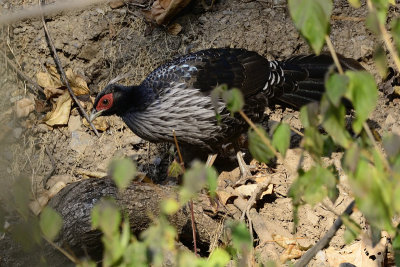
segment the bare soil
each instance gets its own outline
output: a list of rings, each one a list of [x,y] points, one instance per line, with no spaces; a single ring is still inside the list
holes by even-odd
[[[97,5],[83,10],[58,14],[47,19],[48,26],[64,68],[70,67],[85,78],[94,97],[111,79],[124,74],[124,79],[120,82],[126,84],[137,84],[155,67],[175,56],[212,47],[238,47],[256,51],[267,58],[284,59],[292,55],[311,53],[310,49],[294,27],[286,8],[272,5],[272,1],[217,0],[211,10],[205,10],[199,1],[193,1],[173,22],[182,25],[182,31],[177,35],[170,35],[164,27],[157,27],[145,21],[140,8],[130,2],[120,8],[112,9],[106,4]],[[86,178],[89,171],[107,173],[110,161],[117,156],[128,156],[137,161],[138,168],[157,183],[170,183],[166,170],[173,159],[171,144],[150,144],[136,136],[116,117],[109,118],[110,128],[97,138],[89,127],[84,125],[76,106],[73,107],[69,125],[51,128],[42,122],[45,113],[33,112],[26,118],[17,119],[13,111],[15,101],[24,97],[35,99],[41,98],[32,93],[1,60],[0,75],[0,106],[3,111],[0,116],[2,145],[0,149],[2,173],[0,184],[3,189],[10,188],[10,184],[22,175],[31,181],[34,197],[40,196],[45,190],[42,181],[51,174],[48,186],[58,181],[71,182]],[[331,38],[338,53],[357,60],[382,84],[372,60],[374,48],[381,43],[365,27],[367,8],[364,2],[360,9],[353,9],[345,0],[336,0],[334,4],[334,18],[331,25]],[[30,19],[3,26],[2,33],[3,48],[9,58],[20,66],[20,70],[33,80],[37,72],[45,70],[45,64],[55,64],[44,34],[41,19]],[[295,172],[300,152],[295,146],[289,152],[285,162],[269,168],[268,172],[280,174],[273,176],[274,197],[265,201],[259,210],[272,233],[288,236],[293,234],[293,220],[291,199],[287,197],[288,189],[296,176]],[[306,205],[299,210],[300,222],[295,235],[303,246],[312,245],[321,238],[337,217],[323,205],[313,207]],[[370,125],[381,135],[390,130],[400,135],[399,99],[390,99],[380,92],[378,107],[372,115]],[[270,117],[269,126],[284,119],[295,128],[301,129],[297,111],[278,108],[265,111]],[[351,201],[352,197],[345,176],[341,175],[340,195],[335,203],[325,202],[337,213],[341,213]],[[36,4],[36,1],[17,1],[0,1],[0,12],[13,11]],[[258,244],[255,251],[263,263],[270,256],[266,250],[266,244]],[[344,247],[342,228],[330,244],[337,249]],[[231,172],[223,172],[220,179],[229,179],[239,173],[236,169]],[[325,260],[319,259],[312,262],[310,266],[329,266]],[[353,216],[365,228],[365,222],[360,213],[356,212]],[[332,157],[340,172],[340,152]],[[0,190],[0,199],[7,199],[7,190]],[[390,10],[390,18],[398,14],[398,9]],[[311,165],[311,159],[305,158],[303,165]],[[232,163],[231,168],[237,168],[236,163]],[[276,245],[279,252],[284,250]]]

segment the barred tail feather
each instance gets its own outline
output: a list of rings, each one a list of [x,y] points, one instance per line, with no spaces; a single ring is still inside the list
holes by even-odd
[[[325,91],[324,81],[328,72],[335,70],[334,62],[331,56],[327,54],[322,54],[320,55],[296,56],[288,59],[288,60],[281,62],[280,66],[283,70],[285,79],[285,83],[280,88],[276,88],[276,92],[274,94],[276,101],[286,106],[290,106],[294,108],[299,109],[310,102],[319,101]],[[346,58],[342,55],[338,55],[341,64],[344,70],[365,70],[355,59]]]

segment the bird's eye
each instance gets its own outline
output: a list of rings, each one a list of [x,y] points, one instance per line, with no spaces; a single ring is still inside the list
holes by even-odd
[[[109,104],[109,100],[107,99],[103,99],[102,102],[103,105],[106,106]]]

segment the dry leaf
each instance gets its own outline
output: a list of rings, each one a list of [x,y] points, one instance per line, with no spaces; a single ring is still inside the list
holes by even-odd
[[[44,121],[47,125],[51,126],[58,125],[64,125],[68,123],[68,121],[72,104],[72,100],[70,96],[68,91],[65,91],[64,94],[59,97],[58,98],[55,105],[53,105],[53,109],[51,112],[47,113],[45,119],[44,117]]]
[[[382,237],[379,243],[374,247],[372,247],[372,243],[369,237],[365,235],[363,236],[361,241],[356,242],[351,245],[347,246],[340,250],[336,250],[335,248],[331,247],[325,250],[329,265],[332,266],[338,266],[342,263],[349,263],[358,266],[372,267],[383,266],[385,255],[386,247],[389,241],[387,233],[383,232]]]
[[[16,114],[18,118],[20,118],[28,116],[31,111],[35,110],[35,106],[34,102],[30,99],[26,98],[25,98],[18,100],[16,103]]]
[[[55,196],[58,192],[66,186],[65,182],[59,181],[47,191],[46,190],[43,194],[33,201],[29,203],[29,206],[31,210],[35,215],[39,215],[42,210],[46,205],[51,198]]]
[[[182,28],[182,26],[181,25],[177,23],[173,23],[173,24],[169,26],[167,30],[169,34],[176,35],[177,35],[181,32]]]
[[[234,198],[239,197],[237,195],[233,194],[230,193],[225,191],[226,190],[222,190],[220,191],[216,191],[217,194],[220,201],[225,205],[229,202],[228,201]]]
[[[65,91],[64,88],[62,89],[57,88],[53,87],[45,87],[44,89],[44,93],[46,97],[46,99],[54,98],[60,96],[58,95],[62,95]]]
[[[124,1],[120,0],[114,0],[109,3],[109,4],[112,9],[115,9],[121,7],[125,5]]]
[[[38,85],[39,85],[44,88],[58,88],[62,86],[63,85],[61,81],[60,76],[57,71],[56,67],[52,65],[46,66],[47,68],[47,72],[38,72],[36,75]]]
[[[275,235],[273,234],[272,236],[275,242],[280,246],[286,249],[285,250],[281,255],[279,260],[283,263],[291,259],[296,259],[301,257],[305,252],[307,250],[311,247],[304,247],[299,244],[294,238],[290,238],[283,236],[279,235]]]
[[[96,129],[100,131],[105,131],[109,128],[109,124],[107,118],[105,117],[98,117],[92,122]],[[84,117],[83,119],[83,124],[88,127],[90,126],[86,119]]]
[[[247,197],[251,197],[251,196],[258,186],[258,184],[246,184],[248,185],[243,185],[238,187],[235,189],[239,194]],[[260,196],[260,199],[264,197],[265,195],[272,194],[273,192],[273,184],[269,184],[266,190],[264,190]]]
[[[156,0],[153,4],[152,8],[151,8],[150,12],[145,12],[145,15],[150,19],[154,21],[159,25],[166,24],[177,14],[185,7],[189,4],[191,0]]]
[[[47,105],[45,101],[41,100],[35,100],[35,108],[36,112],[41,113],[46,112],[51,110],[51,108]]]
[[[72,91],[73,89],[74,94],[78,96],[81,95],[89,94],[89,89],[86,82],[83,77],[78,74],[74,73],[70,68],[66,70],[66,74],[68,81],[70,84]]]

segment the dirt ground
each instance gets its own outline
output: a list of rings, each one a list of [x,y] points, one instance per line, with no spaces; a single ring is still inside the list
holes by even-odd
[[[97,5],[83,10],[56,15],[46,20],[64,68],[69,67],[84,77],[93,97],[112,79],[119,75],[126,75],[121,84],[137,84],[155,67],[173,57],[211,47],[237,47],[256,51],[267,58],[284,59],[294,54],[306,54],[311,52],[308,46],[295,29],[286,8],[272,5],[274,1],[217,0],[211,10],[205,10],[199,1],[194,1],[173,21],[182,25],[182,31],[177,35],[171,35],[162,27],[156,27],[145,21],[140,8],[131,1],[126,5],[112,10],[108,4]],[[91,129],[84,125],[75,105],[72,111],[68,125],[51,128],[42,122],[45,113],[33,112],[27,117],[18,120],[13,109],[16,101],[22,98],[39,99],[0,60],[0,106],[3,111],[0,117],[2,145],[0,149],[0,163],[3,170],[0,182],[1,188],[8,188],[13,181],[22,175],[31,180],[33,196],[39,196],[44,192],[43,180],[50,176],[49,187],[57,181],[71,182],[85,178],[88,172],[107,173],[108,166],[112,158],[123,155],[136,159],[139,170],[145,173],[156,182],[167,183],[166,168],[173,159],[170,144],[150,144],[136,136],[116,117],[108,118],[110,126],[98,139]],[[338,53],[357,60],[381,82],[372,61],[374,47],[380,43],[365,27],[366,5],[358,9],[352,8],[347,1],[337,0],[334,4],[334,18],[331,25],[331,38]],[[54,64],[40,19],[30,19],[2,27],[2,43],[8,57],[19,66],[21,71],[33,80],[39,71],[45,71],[45,64]],[[292,234],[293,222],[291,200],[287,196],[288,189],[295,177],[294,172],[300,152],[294,146],[289,152],[284,164],[280,163],[268,171],[279,175],[273,175],[274,197],[265,202],[259,211],[273,232],[285,236]],[[337,216],[321,204],[315,207],[305,206],[300,209],[300,222],[295,235],[303,246],[312,245],[321,238],[334,221]],[[390,99],[380,92],[378,107],[371,117],[375,130],[382,135],[389,130],[400,135],[399,99]],[[283,119],[297,129],[301,128],[297,111],[277,109],[268,111],[271,125]],[[340,195],[336,202],[326,204],[340,214],[351,201],[352,197],[345,176],[341,175]],[[0,12],[13,11],[36,4],[36,1],[0,1]],[[330,243],[336,250],[344,247],[342,228]],[[269,254],[264,250],[265,244],[259,244],[255,250],[261,261],[267,260]],[[309,266],[329,266],[322,255]],[[360,213],[356,212],[353,216],[365,228],[365,223]],[[333,160],[340,172],[340,154],[336,153]],[[237,169],[230,173],[223,173],[220,180],[238,173]],[[0,190],[0,199],[6,199],[7,190]],[[390,18],[398,14],[399,10],[392,7]],[[310,164],[311,160],[306,158],[303,164]],[[276,247],[282,252],[283,248]]]

